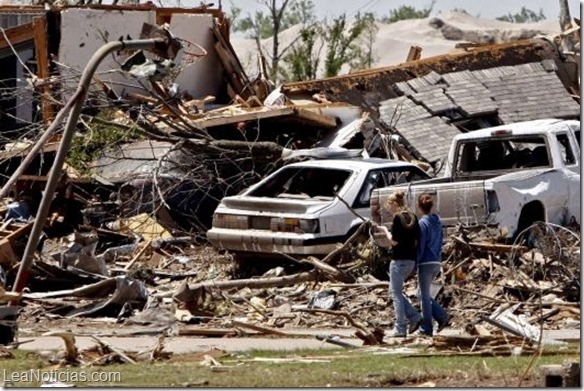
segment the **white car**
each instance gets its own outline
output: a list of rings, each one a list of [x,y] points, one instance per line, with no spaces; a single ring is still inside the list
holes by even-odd
[[[358,214],[366,219],[370,218],[370,196],[373,189],[428,178],[428,174],[416,166],[406,162],[375,158],[359,159],[315,160],[291,164],[283,167],[238,195],[224,198],[214,213],[212,227],[207,233],[208,240],[215,246],[243,256],[281,253],[293,255],[320,255],[327,254],[343,242],[358,228],[362,221],[341,200],[345,201]]]

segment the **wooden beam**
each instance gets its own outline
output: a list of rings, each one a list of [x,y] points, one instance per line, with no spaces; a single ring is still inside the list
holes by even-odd
[[[189,9],[185,8],[156,8],[156,21],[159,25],[163,23],[170,23],[174,14],[209,14],[218,19],[222,22],[224,18],[224,14],[220,9],[197,8],[193,8]]]
[[[516,65],[552,59],[559,65],[558,75],[564,84],[576,82],[561,66],[561,61],[556,45],[542,39],[531,39],[506,43],[483,46],[469,52],[452,53],[424,58],[413,62],[366,70],[319,80],[293,82],[282,84],[281,91],[285,94],[312,94],[322,92],[326,92],[333,95],[337,100],[355,104],[371,103],[394,97],[396,93],[390,88],[393,84],[426,75],[432,71],[440,74],[467,70],[471,71],[506,65]],[[357,88],[359,93],[354,93]]]
[[[418,46],[411,46],[407,57],[406,60],[406,62],[415,61],[420,59],[421,57],[422,48]]]
[[[198,127],[207,128],[255,120],[283,117],[294,117],[311,122],[317,125],[329,128],[333,128],[337,126],[335,117],[316,113],[312,111],[295,107],[283,107],[281,108],[270,108],[272,109],[262,108],[259,110],[252,110],[248,112],[238,113],[227,113],[223,116],[214,118],[202,119],[198,119],[191,122],[191,124]]]
[[[312,122],[317,123],[321,126],[329,128],[335,128],[337,125],[336,119],[334,117],[327,115],[316,113],[310,110],[295,107],[294,110],[295,115],[300,118]]]
[[[34,40],[33,23],[28,23],[13,28],[7,29],[4,31],[7,38],[8,38],[8,43],[4,35],[5,34],[0,34],[0,49],[6,48],[10,46],[9,43],[14,46],[21,43]]]
[[[246,99],[250,97],[252,93],[251,89],[245,87],[250,87],[250,82],[231,44],[223,35],[219,27],[216,24],[212,29],[216,42],[214,46],[222,64],[231,86],[235,90],[234,92]]]
[[[37,65],[37,77],[44,81],[48,80],[50,76],[48,47],[47,42],[47,24],[45,16],[33,19],[33,31],[35,46],[35,54]],[[43,82],[40,87],[41,93],[41,104],[43,121],[47,126],[54,120],[54,108],[49,97],[51,90],[49,83]]]

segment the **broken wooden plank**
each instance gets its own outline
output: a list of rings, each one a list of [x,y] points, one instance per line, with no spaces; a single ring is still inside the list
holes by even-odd
[[[40,87],[41,93],[41,97],[42,119],[46,126],[50,125],[54,118],[54,107],[50,99],[51,89],[50,84],[46,82],[50,78],[49,55],[47,39],[47,22],[45,17],[41,17],[33,19],[33,30],[34,36],[37,67],[37,75],[43,82]]]
[[[263,107],[259,109],[238,109],[242,111],[235,113],[230,113],[223,116],[199,119],[188,122],[192,125],[199,128],[209,128],[240,123],[238,122],[255,121],[263,119],[285,117],[305,121],[313,125],[328,128],[333,128],[337,126],[336,119],[332,116],[316,113],[309,110],[295,107],[290,107],[268,108]]]
[[[232,320],[231,322],[233,326],[250,329],[263,334],[271,334],[283,336],[289,336],[292,334],[285,333],[275,329],[269,327],[252,324],[235,320]]]
[[[467,242],[460,238],[456,236],[452,238],[457,242],[463,245],[466,245],[477,250],[490,252],[505,253],[513,253],[522,254],[530,250],[526,246],[512,245],[508,245],[495,243],[481,242]]]
[[[99,344],[105,347],[110,350],[114,353],[118,355],[121,359],[128,363],[135,364],[136,364],[136,361],[131,358],[121,350],[114,347],[110,344],[97,337],[92,335],[91,338],[93,339]]]
[[[5,291],[5,290],[1,285],[0,288],[0,302],[6,303],[8,302],[17,301],[21,299],[21,293],[11,292]]]
[[[225,38],[220,30],[219,26],[215,24],[212,29],[216,42],[214,46],[222,63],[231,83],[236,89],[234,92],[246,99],[251,96],[253,91],[250,87],[250,82],[241,63],[230,42]]]
[[[261,288],[280,287],[293,285],[304,282],[311,281],[315,281],[319,275],[317,270],[300,273],[287,276],[248,279],[217,281],[207,281],[196,283],[189,287],[185,282],[175,293],[171,292],[164,293],[161,297],[165,297],[174,296],[178,301],[188,302],[191,293],[203,288],[213,288],[223,290],[235,288]]]
[[[194,326],[190,327],[178,327],[178,335],[183,336],[197,336],[216,337],[237,336],[237,330],[233,328],[217,328]]]
[[[352,283],[356,280],[353,276],[338,269],[321,261],[315,257],[310,256],[310,257],[300,260],[301,263],[307,263],[313,265],[317,269],[327,275],[329,279],[333,281],[337,281],[347,283]]]
[[[295,309],[293,310],[299,311],[317,314],[326,314],[331,315],[340,316],[344,318],[354,327],[361,331],[359,338],[365,339],[363,340],[370,345],[376,345],[380,344],[380,342],[373,333],[368,330],[363,324],[357,321],[346,311],[342,311],[322,309],[312,308],[313,309],[303,308]]]
[[[124,271],[128,271],[140,258],[146,251],[151,246],[152,240],[148,240],[144,245],[136,254],[128,264],[124,267]]]
[[[406,60],[406,62],[415,61],[420,59],[421,58],[422,48],[418,46],[411,46],[408,53]]]
[[[34,40],[34,27],[32,22],[30,23],[22,24],[22,25],[4,30],[4,34],[0,34],[0,49],[4,49],[9,47],[10,45],[14,46],[25,42]]]

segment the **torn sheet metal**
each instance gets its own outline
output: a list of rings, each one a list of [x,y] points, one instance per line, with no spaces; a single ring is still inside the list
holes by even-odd
[[[148,293],[146,287],[142,281],[130,279],[126,276],[118,276],[76,289],[50,292],[27,293],[23,294],[23,298],[28,299],[66,298],[71,297],[91,299],[98,299],[91,303],[75,309],[66,314],[67,317],[85,316],[95,314],[99,311],[110,310],[116,314],[126,303],[130,303],[133,308],[143,308],[148,298]],[[99,298],[107,297],[108,295],[112,295],[104,300],[99,300]]]
[[[506,331],[519,336],[524,337],[534,342],[539,342],[541,338],[541,332],[540,328],[529,323],[524,315],[516,315],[512,313],[517,309],[519,305],[516,305],[503,311],[501,308],[496,311],[489,317],[485,317],[482,319]]]
[[[181,154],[180,150],[172,150],[173,143],[148,140],[125,144],[111,150],[106,151],[97,159],[92,163],[91,168],[96,174],[105,179],[112,182],[122,182],[136,178],[140,176],[151,176],[153,173],[182,176],[186,172],[179,171],[177,163],[171,163],[180,161]]]
[[[95,256],[98,240],[97,235],[93,232],[88,233],[74,233],[66,237],[66,243],[60,247],[65,249],[51,255],[55,259],[59,261],[59,265],[64,269],[71,267],[94,274],[105,276],[109,276],[109,272],[103,258]]]

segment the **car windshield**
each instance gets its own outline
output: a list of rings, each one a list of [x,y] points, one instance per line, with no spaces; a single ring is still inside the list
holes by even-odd
[[[312,198],[327,199],[333,199],[336,193],[341,189],[353,171],[348,170],[314,167],[299,167],[287,167],[272,176],[265,182],[254,190],[248,194],[251,196],[260,197],[268,197],[304,199]]]

